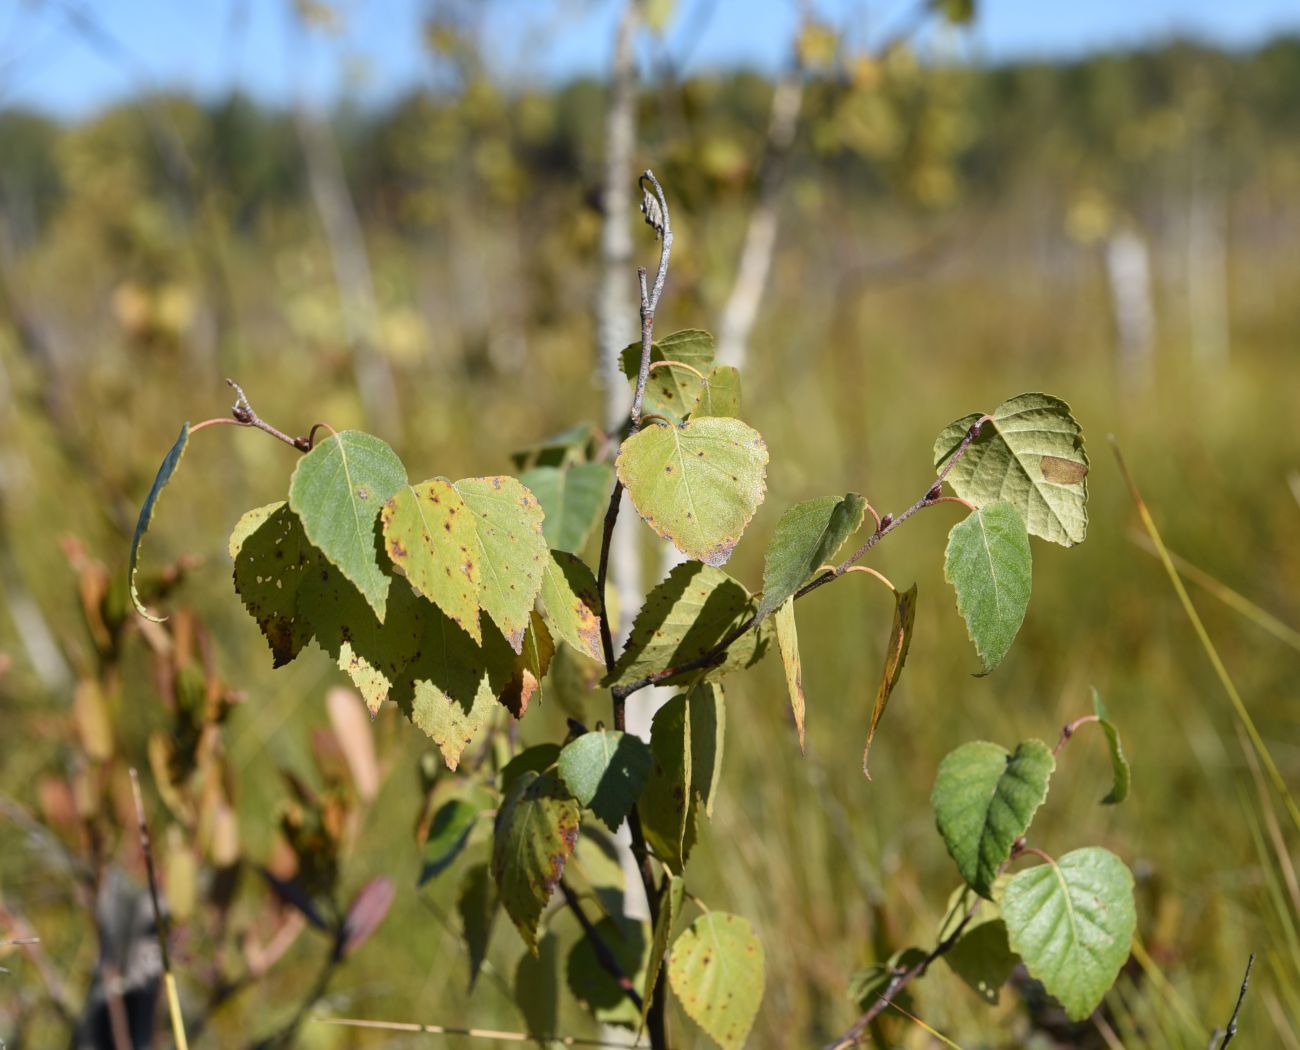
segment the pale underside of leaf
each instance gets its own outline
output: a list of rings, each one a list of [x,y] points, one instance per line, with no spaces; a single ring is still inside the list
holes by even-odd
[[[798,735],[801,752],[805,750],[805,695],[803,685],[793,596],[780,605],[774,615],[775,628],[786,679],[788,693]]]

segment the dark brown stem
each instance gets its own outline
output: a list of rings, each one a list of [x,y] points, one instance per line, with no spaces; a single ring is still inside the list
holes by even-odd
[[[313,427],[311,435],[307,437],[292,437],[262,419],[254,410],[240,385],[231,379],[226,379],[227,384],[237,393],[237,400],[232,409],[231,418],[221,417],[204,421],[192,427],[190,432],[193,433],[212,425],[227,424],[251,427],[261,430],[301,452],[307,452],[311,450],[316,427]],[[318,427],[326,424],[317,424]]]
[[[1218,1043],[1217,1050],[1224,1050],[1236,1035],[1238,1019],[1247,990],[1256,954],[1250,953],[1243,978],[1231,1017],[1223,1033],[1222,1041]]]
[[[821,573],[798,590],[793,597],[797,599],[842,576],[881,540],[922,509],[946,501],[942,493],[942,484],[953,467],[979,435],[983,425],[992,418],[986,415],[977,420],[921,498],[896,517],[888,514],[878,519],[876,529],[854,553],[834,568]],[[664,669],[613,689],[616,705],[637,691],[685,673],[713,666],[723,659],[731,645],[760,623],[762,618],[756,614],[735,628],[712,648],[699,656],[676,666]]]
[[[599,964],[616,982],[638,1011],[642,1009],[643,1001],[632,980],[627,974],[608,945],[585,914],[575,893],[565,881],[561,880],[560,888],[568,907],[578,920],[586,938],[591,944]]]
[[[957,926],[922,959],[911,967],[896,970],[882,993],[858,1018],[850,1029],[836,1040],[826,1046],[823,1050],[840,1050],[857,1045],[861,1040],[867,1028],[875,1018],[891,1005],[893,1000],[912,980],[924,974],[930,965],[953,948],[982,902],[982,898],[977,897]]]
[[[1084,725],[1101,721],[1096,714],[1083,716],[1063,726],[1060,737],[1053,750],[1053,757],[1058,756],[1077,730]]]

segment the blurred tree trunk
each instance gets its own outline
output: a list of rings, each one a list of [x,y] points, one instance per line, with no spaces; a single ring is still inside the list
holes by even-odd
[[[1226,365],[1229,353],[1227,266],[1225,243],[1226,210],[1223,198],[1207,191],[1203,180],[1199,179],[1192,195],[1187,216],[1187,278],[1189,321],[1193,356],[1197,364],[1208,371],[1218,371]]]
[[[402,423],[395,382],[390,367],[374,343],[378,320],[372,276],[360,223],[347,187],[337,146],[327,120],[301,103],[295,111],[295,121],[305,160],[312,199],[326,233],[358,390],[368,426],[394,444],[402,440]]]
[[[1144,239],[1134,229],[1125,227],[1113,233],[1105,244],[1105,258],[1117,338],[1117,371],[1124,390],[1140,391],[1149,387],[1153,377],[1153,359],[1155,339],[1155,318],[1151,286],[1151,271],[1149,249]]]

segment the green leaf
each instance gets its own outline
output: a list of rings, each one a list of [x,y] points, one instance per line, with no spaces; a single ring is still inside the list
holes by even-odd
[[[241,518],[230,538],[230,550],[234,563],[233,578],[235,587],[245,607],[258,624],[272,651],[274,666],[279,667],[291,661],[312,638],[314,631],[308,610],[300,600],[300,592],[309,575],[319,569],[319,554],[308,542],[298,520],[283,501],[250,511]]]
[[[540,594],[546,620],[554,633],[580,653],[597,662],[603,659],[599,619],[601,606],[595,578],[587,564],[571,553],[554,550],[544,568]]]
[[[643,413],[661,415],[675,423],[682,423],[699,405],[704,384],[696,372],[707,375],[713,363],[714,353],[714,337],[707,331],[689,329],[673,333],[653,343],[651,349],[651,363],[668,361],[690,366],[686,368],[666,366],[654,369],[649,375],[643,401]],[[641,342],[626,346],[620,356],[620,366],[634,388],[638,377],[642,351]]]
[[[481,647],[437,608],[424,602],[422,629],[414,644],[415,654],[402,670],[393,687],[394,697],[412,722],[434,740],[450,770],[456,768],[463,751],[501,707],[496,700],[507,690],[516,673],[516,657],[502,635],[491,624],[484,624],[484,639]],[[394,621],[393,627],[407,622],[405,617]]]
[[[499,909],[499,900],[487,864],[479,864],[469,870],[462,884],[457,906],[462,922],[462,928],[469,958],[469,976],[468,989],[472,990],[486,957],[496,916]]]
[[[1009,947],[1007,929],[996,904],[976,896],[973,901],[970,889],[962,886],[951,896],[947,917],[939,931],[937,939],[940,944],[948,938],[975,902],[975,909],[958,939],[942,959],[985,1003],[998,1004],[1000,989],[1009,978],[1018,960]]]
[[[613,839],[596,824],[587,824],[582,827],[576,848],[565,873],[565,878],[579,895],[590,896],[599,902],[604,913],[612,915],[622,914],[626,911],[625,878],[618,848]]]
[[[900,678],[909,649],[915,619],[917,587],[914,583],[909,590],[901,593],[895,592],[895,607],[892,627],[885,655],[885,662],[873,709],[867,738],[863,754],[863,770],[869,780],[868,760],[871,747],[880,721],[884,713],[893,690]]]
[[[540,591],[543,571],[549,559],[549,551],[543,533],[543,512],[535,497],[516,479],[505,475],[461,480],[455,483],[455,488],[472,512],[483,555],[479,603],[501,630],[516,653],[521,653],[524,635],[534,603]]]
[[[526,771],[515,780],[501,805],[496,819],[492,869],[502,903],[532,953],[537,956],[537,933],[542,913],[561,878],[568,858],[576,845],[581,818],[580,807],[554,775]]]
[[[787,510],[776,526],[765,557],[762,601],[759,608],[760,616],[767,616],[796,592],[822,565],[831,561],[846,539],[860,527],[865,514],[866,500],[856,493],[848,493],[842,497],[828,496],[801,502]]]
[[[359,590],[382,624],[385,618],[391,577],[380,567],[375,523],[383,505],[407,484],[406,470],[393,450],[378,437],[350,429],[324,440],[299,460],[290,482],[289,507],[298,517],[309,541]]]
[[[395,580],[388,597],[389,612],[393,614],[388,624],[381,623],[361,593],[338,570],[318,557],[310,571],[304,573],[299,589],[297,609],[309,619],[319,646],[333,657],[361,693],[373,715],[384,700],[389,698],[402,672],[420,651],[421,635],[430,619],[446,620],[442,613],[415,595],[405,580]],[[474,645],[462,632],[466,645]]]
[[[805,749],[805,696],[802,684],[801,665],[794,609],[794,598],[790,597],[778,607],[774,616],[775,628],[793,714],[798,734],[801,752]]]
[[[527,467],[544,466],[560,466],[584,461],[588,456],[588,449],[597,430],[591,423],[582,423],[511,454],[511,459],[517,469],[522,470]]]
[[[700,418],[708,416],[731,417],[739,417],[741,402],[741,379],[739,371],[734,367],[726,365],[717,365],[708,373],[707,382],[702,387],[698,406],[692,414],[693,418]]]
[[[1005,402],[993,411],[991,420],[985,422],[978,437],[956,463],[946,479],[958,496],[981,508],[998,501],[1009,501],[1020,513],[1030,533],[1067,547],[1083,541],[1087,528],[1087,459],[1080,427],[1065,402],[1043,393],[1025,393]],[[935,441],[934,465],[939,471],[953,455],[981,414],[976,413],[950,423]]]
[[[545,772],[556,764],[562,750],[560,745],[550,742],[544,742],[524,749],[503,766],[500,772],[500,788],[503,794],[509,793],[511,785],[524,773],[530,771],[540,774]]]
[[[749,922],[742,917],[722,912],[712,912],[697,919],[679,937],[673,947],[668,968],[669,983],[688,1015],[724,1050],[737,1050],[744,1045],[762,999],[764,980],[764,951]]]
[[[567,467],[535,467],[522,474],[519,479],[536,497],[544,512],[543,533],[550,548],[578,554],[582,551],[608,503],[613,482],[613,470],[605,463],[585,463]]]
[[[1128,957],[1136,923],[1132,875],[1120,859],[1105,849],[1095,847],[1075,850],[1056,861],[1019,872],[1008,881],[1001,903],[1011,948],[1019,954],[1031,975],[1061,1002],[1071,1020],[1082,1021],[1098,1006]]]
[[[708,416],[679,426],[651,424],[623,442],[615,466],[635,508],[648,525],[689,557],[716,567],[727,561],[764,496],[768,451],[760,434],[737,419]]]
[[[710,651],[734,628],[752,619],[756,604],[746,588],[725,573],[697,562],[687,562],[674,567],[669,576],[651,591],[634,622],[625,650],[604,682],[606,686],[629,683],[647,675],[684,664]],[[723,661],[707,670],[706,677],[715,678],[735,670],[753,666],[765,653],[769,644],[762,624],[739,637],[729,648]],[[693,680],[700,672],[692,671],[669,677],[662,684],[673,684]]]
[[[643,1004],[640,1021],[643,1025],[653,1001],[654,990],[657,983],[676,917],[680,914],[685,892],[685,883],[682,878],[670,873],[660,897],[658,918],[655,924],[642,993]]]
[[[178,437],[164,458],[139,513],[132,540],[128,564],[128,581],[131,600],[137,612],[146,619],[155,622],[162,622],[162,618],[156,617],[145,609],[137,589],[136,577],[139,565],[139,557],[142,540],[150,525],[160,495],[173,476],[187,447],[189,438],[189,422],[182,424]]]
[[[547,934],[532,952],[524,952],[516,966],[514,986],[514,1001],[523,1015],[527,1031],[537,1042],[539,1047],[546,1045],[556,1030],[559,1008],[559,941],[555,935]]]
[[[620,984],[601,964],[591,941],[585,936],[574,944],[567,961],[567,981],[574,997],[585,1004],[599,1022],[636,1029],[641,1015]],[[634,987],[640,987],[645,979],[648,941],[650,932],[647,924],[618,913],[601,919],[593,927]]]
[[[492,805],[493,800],[486,792],[476,791],[448,800],[435,812],[425,845],[424,861],[417,885],[422,886],[449,868],[463,850],[479,816]]]
[[[651,751],[640,739],[622,732],[600,730],[584,734],[565,746],[558,759],[557,773],[578,801],[593,811],[612,831],[616,831],[638,799],[650,772],[651,764]]]
[[[1112,721],[1098,691],[1094,688],[1092,692],[1094,710],[1106,738],[1113,771],[1113,781],[1112,788],[1102,800],[1102,804],[1117,804],[1123,802],[1128,796],[1131,783],[1131,768],[1123,751],[1117,728]]]
[[[457,491],[446,478],[435,478],[414,486],[404,486],[382,507],[381,518],[386,551],[393,564],[404,572],[410,585],[416,592],[434,603],[477,642],[482,640],[479,619],[479,601],[482,554],[474,517]]]
[[[672,698],[653,716],[650,746],[652,761],[649,778],[643,791],[639,807],[646,840],[668,869],[681,874],[697,839],[699,810],[710,816],[720,777],[725,731],[725,704],[721,688],[714,683],[700,683],[688,693]]]
[[[994,743],[980,741],[967,743],[946,756],[940,766],[932,794],[937,826],[948,850],[968,886],[987,899],[1000,867],[1010,856],[1015,841],[1027,831],[1037,809],[1045,799],[1055,762],[1049,747],[1037,740],[1021,741],[1013,755]]]
[[[971,514],[950,531],[944,566],[945,579],[955,588],[958,609],[965,622],[986,674],[995,669],[1009,650],[1024,619],[1031,592],[1032,563],[1028,537],[1019,511],[1009,503],[998,501]]]

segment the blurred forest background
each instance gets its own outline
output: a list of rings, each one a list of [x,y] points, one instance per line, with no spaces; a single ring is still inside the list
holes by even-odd
[[[860,753],[893,610],[872,588],[839,586],[801,606],[809,746],[800,757],[776,661],[732,681],[722,793],[692,869],[702,897],[751,918],[766,943],[768,981],[753,1046],[816,1045],[855,1017],[850,975],[910,944],[930,945],[957,877],[934,829],[928,796],[940,757],[966,739],[1054,738],[1101,691],[1136,769],[1132,800],[1110,809],[1101,734],[1072,744],[1035,832],[1047,851],[1104,843],[1139,872],[1139,948],[1097,1022],[1071,1028],[1016,982],[989,1008],[942,965],[914,986],[906,1007],[961,1046],[1203,1046],[1230,1012],[1248,952],[1260,954],[1243,1016],[1243,1045],[1300,1048],[1300,896],[1279,799],[1244,752],[1232,710],[1159,565],[1135,538],[1136,519],[1105,439],[1115,434],[1172,549],[1246,599],[1234,608],[1200,585],[1192,593],[1289,786],[1300,782],[1300,36],[1235,51],[1182,41],[1055,62],[975,63],[962,47],[964,5],[944,3],[881,47],[860,47],[810,13],[780,70],[680,74],[657,35],[674,14],[662,3],[641,10],[630,175],[653,166],[672,203],[677,247],[657,329],[742,327],[745,412],[772,449],[767,501],[728,570],[757,586],[764,537],[791,501],[854,488],[882,511],[906,507],[932,478],[931,441],[948,421],[1030,389],[1068,399],[1090,444],[1091,529],[1077,553],[1035,546],[1036,593],[1018,645],[995,675],[982,679],[940,571],[948,519],[941,507],[878,549],[874,564],[921,595],[912,654],[863,779]],[[126,615],[124,564],[136,511],[182,420],[225,414],[237,378],[262,416],[293,434],[320,420],[375,430],[422,476],[506,472],[513,451],[606,412],[597,352],[609,77],[517,88],[492,76],[478,4],[435,5],[422,32],[435,84],[380,107],[319,108],[149,91],[71,121],[0,104],[0,940],[41,937],[0,957],[0,1036],[12,1046],[60,1046],[104,981],[95,899],[142,876],[125,768],[141,767],[175,923],[173,960],[197,1045],[243,1046],[283,1028],[301,1004],[331,1015],[582,1035],[595,1027],[565,992],[563,945],[534,963],[502,922],[471,995],[457,900],[436,880],[417,890],[430,802],[445,786],[427,740],[391,710],[364,726],[329,660],[317,651],[278,672],[229,585],[228,532],[245,509],[282,497],[294,455],[262,435],[219,429],[196,439],[155,523],[146,574],[173,617],[160,628]],[[393,880],[393,908],[374,936],[331,970],[329,944],[258,872],[307,879],[340,909],[375,876]],[[555,738],[567,711],[604,719],[607,698],[582,696],[572,667],[518,731],[521,742]],[[636,338],[635,273],[657,250],[639,215],[628,214],[623,344]],[[301,3],[302,33],[347,36],[350,8]],[[760,218],[773,232],[770,270],[757,287],[740,264]],[[378,1045],[383,1038],[307,1022],[298,1046]],[[939,1046],[920,1026],[891,1014],[875,1032],[884,1045]],[[66,5],[84,42],[115,61],[117,43],[86,9]],[[642,529],[644,585],[658,579],[663,557]]]

